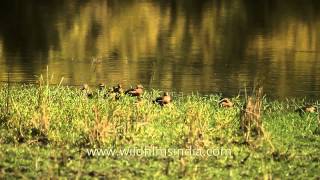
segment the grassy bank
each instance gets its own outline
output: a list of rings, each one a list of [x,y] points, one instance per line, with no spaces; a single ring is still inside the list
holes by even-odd
[[[316,113],[311,113],[301,116],[294,111],[298,106],[304,104],[303,100],[292,99],[283,102],[271,101],[264,98],[261,118],[265,132],[264,136],[257,138],[252,138],[248,143],[244,138],[240,130],[239,113],[244,101],[241,97],[231,99],[236,105],[232,108],[222,108],[218,106],[219,95],[202,96],[198,95],[176,95],[172,104],[162,107],[152,103],[153,99],[160,95],[159,91],[149,90],[145,93],[141,101],[137,102],[136,98],[125,96],[116,101],[112,99],[103,98],[103,93],[97,92],[95,97],[90,99],[83,95],[79,88],[51,86],[25,85],[11,85],[9,93],[7,85],[1,84],[0,92],[0,178],[9,177],[70,177],[149,178],[153,177],[166,179],[187,178],[208,178],[213,177],[222,178],[303,178],[308,177],[319,178],[320,160],[320,135],[316,133],[318,117]],[[206,152],[211,149],[228,149],[231,153],[198,156],[194,154],[147,155],[126,155],[116,154],[108,156],[89,155],[88,150],[92,148],[109,149],[119,152],[124,149],[150,148],[169,149],[193,149]]]

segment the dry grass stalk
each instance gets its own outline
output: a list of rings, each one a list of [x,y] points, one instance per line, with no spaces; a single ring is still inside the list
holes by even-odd
[[[196,148],[201,148],[204,146],[203,139],[203,130],[201,127],[200,121],[201,121],[201,113],[198,111],[193,110],[195,109],[190,109],[189,111],[188,109],[187,116],[185,122],[187,122],[188,128],[188,130],[185,135],[185,138],[183,146],[186,148],[193,148],[198,149]]]
[[[264,135],[261,118],[261,109],[263,105],[262,102],[262,88],[259,88],[257,92],[252,96],[247,97],[245,104],[242,109],[241,111],[240,122],[241,129],[244,134],[246,141],[249,141],[250,137],[259,137]]]
[[[108,136],[110,132],[110,125],[108,120],[106,119],[103,120],[100,115],[99,111],[97,107],[94,107],[93,110],[95,115],[95,119],[94,124],[89,133],[89,138],[90,142],[94,144],[96,143],[99,145],[103,144]]]
[[[44,89],[43,82],[44,82],[42,76],[41,76],[39,80],[39,86],[38,91],[39,89],[38,104],[38,111],[36,115],[34,117],[32,122],[34,123],[34,127],[35,127],[43,133],[46,134],[48,134],[50,124],[49,111],[48,104],[49,106],[49,98],[45,88]]]

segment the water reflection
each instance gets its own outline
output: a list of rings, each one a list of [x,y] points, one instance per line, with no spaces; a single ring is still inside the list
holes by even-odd
[[[141,1],[91,0],[39,2],[35,1],[4,0],[0,2],[0,80],[6,80],[8,72],[12,81],[34,81],[37,75],[44,72],[48,64],[50,72],[54,74],[53,83],[58,83],[63,76],[66,84],[80,84],[86,82],[90,84],[96,84],[103,82],[114,84],[121,82],[126,85],[141,83],[148,87],[179,91],[188,93],[198,91],[202,93],[222,92],[228,95],[236,94],[239,90],[245,86],[251,87],[256,79],[262,81],[268,94],[275,97],[298,96],[318,96],[320,88],[319,40],[320,16],[320,2],[308,0],[303,2],[296,0],[285,1],[269,0],[247,0],[231,1],[223,0],[189,1],[149,0]]]

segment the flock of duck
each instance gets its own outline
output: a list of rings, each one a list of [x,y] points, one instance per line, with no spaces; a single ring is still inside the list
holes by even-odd
[[[107,88],[105,85],[105,84],[100,83],[98,86],[98,90],[101,91],[105,91],[104,97],[106,98],[108,97],[117,100],[121,98],[123,96],[127,95],[132,97],[136,97],[138,101],[141,101],[141,98],[144,92],[144,87],[140,84],[136,85],[136,87],[125,90],[123,89],[121,84],[119,84],[113,87]],[[153,103],[160,104],[158,105],[163,106],[171,103],[173,99],[172,100],[172,96],[167,92],[164,92],[162,96],[158,97],[154,100],[153,99]],[[84,84],[81,89],[81,90],[84,94],[86,96],[89,98],[93,98],[94,97],[94,93],[93,92],[90,88],[88,84]]]
[[[98,90],[101,91],[105,91],[104,97],[109,97],[116,100],[120,99],[123,96],[127,95],[132,97],[136,97],[139,102],[144,92],[144,87],[140,84],[136,85],[136,87],[128,89],[129,90],[124,90],[121,84],[115,85],[117,86],[107,88],[105,84],[101,83],[98,86]],[[153,100],[153,103],[158,104],[161,106],[163,106],[171,103],[173,99],[171,95],[167,92],[165,92],[160,96]],[[295,110],[295,112],[298,112],[301,116],[305,113],[313,113],[317,112],[317,105],[308,104]],[[228,98],[221,98],[218,103],[220,107],[229,108],[234,107],[234,103]],[[81,89],[85,96],[89,98],[95,97],[93,92],[90,88],[88,84],[84,84]]]

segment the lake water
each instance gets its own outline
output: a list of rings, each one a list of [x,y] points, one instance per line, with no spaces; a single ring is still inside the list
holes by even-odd
[[[16,82],[35,82],[40,74],[45,74],[48,66],[52,84],[59,83],[62,78],[65,85],[96,84],[103,82],[111,86],[120,82],[127,86],[142,83],[145,87],[186,93],[197,92],[204,94],[219,93],[229,96],[237,94],[246,87],[251,89],[257,81],[261,83],[269,96],[278,98],[295,97],[320,97],[320,1],[282,0],[204,0],[200,1],[192,0],[158,0],[68,0],[42,1],[0,0],[0,80]]]

